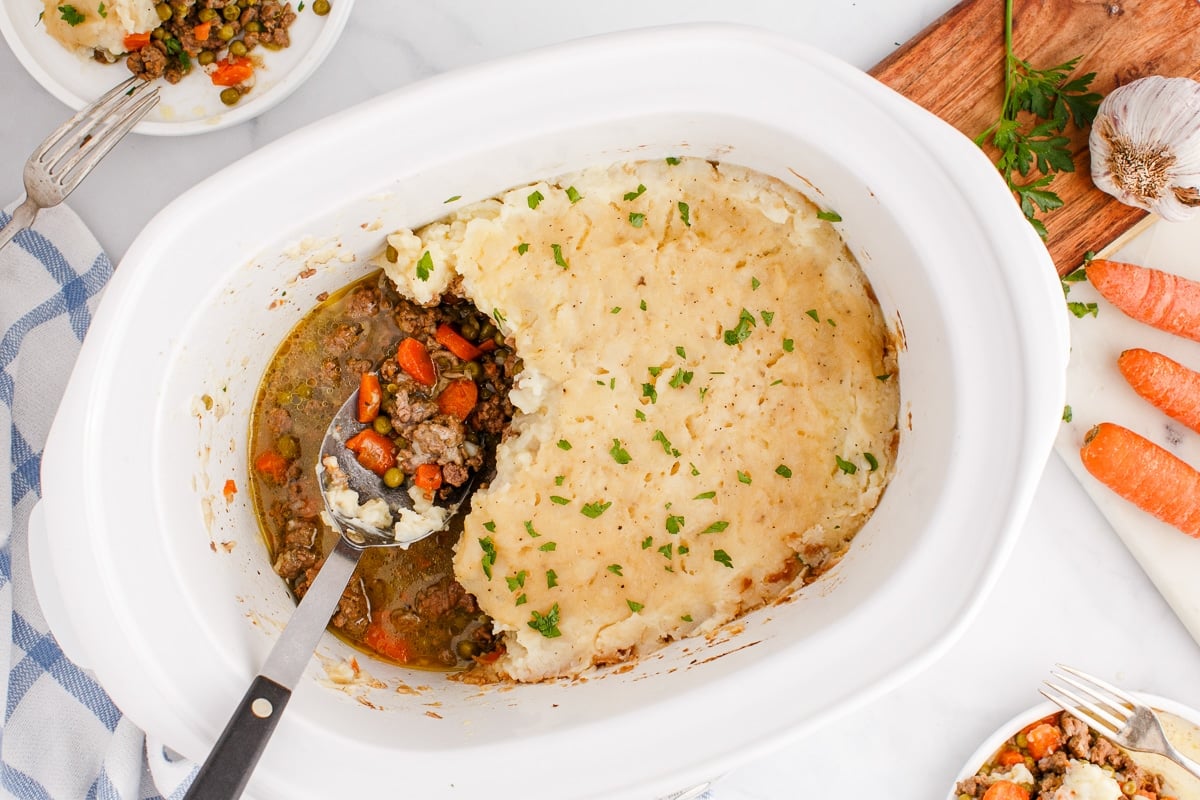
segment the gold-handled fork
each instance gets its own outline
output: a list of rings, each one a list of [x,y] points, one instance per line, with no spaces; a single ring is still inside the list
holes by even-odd
[[[14,211],[11,220],[0,231],[0,248],[4,247],[19,231],[32,225],[39,210],[59,205],[100,161],[158,102],[158,88],[137,77],[131,77],[76,114],[44,140],[26,162],[23,174],[26,198]]]
[[[1088,725],[1093,731],[1125,749],[1162,755],[1200,779],[1200,764],[1181,754],[1168,740],[1160,720],[1153,710],[1127,693],[1099,679],[1059,663],[1050,675],[1060,682],[1044,681],[1040,692],[1050,700]]]

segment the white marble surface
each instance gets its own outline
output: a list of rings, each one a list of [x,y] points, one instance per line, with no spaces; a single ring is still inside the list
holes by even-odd
[[[943,798],[957,769],[985,735],[1016,712],[1041,700],[1035,688],[1053,663],[1061,661],[1110,678],[1130,688],[1163,695],[1200,709],[1200,647],[1191,639],[1060,460],[1051,457],[1015,553],[970,629],[949,651],[918,677],[850,712],[815,735],[782,744],[717,780],[717,800],[834,796],[850,800],[887,797]],[[611,0],[603,3],[467,0],[437,3],[412,0],[359,0],[341,41],[314,78],[280,105],[255,120],[227,130],[184,139],[131,137],[114,152],[70,201],[116,261],[156,211],[199,180],[302,125],[389,90],[453,68],[584,35],[644,26],[711,19],[752,24],[787,33],[867,69],[950,7],[952,0],[742,0],[736,3],[713,0]],[[0,49],[0,135],[0,204],[19,198],[23,159],[69,113],[28,76],[7,46]],[[798,672],[795,692],[817,691]]]

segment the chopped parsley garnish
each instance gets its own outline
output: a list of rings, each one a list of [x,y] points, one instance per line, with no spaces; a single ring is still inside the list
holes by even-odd
[[[680,388],[685,385],[690,384],[693,378],[693,372],[678,368],[670,380],[669,385],[674,388]]]
[[[605,568],[610,572],[618,576],[623,576],[622,567],[620,564],[610,564]]]
[[[892,376],[891,372],[875,376],[877,380],[882,381],[888,381]]]
[[[1065,405],[1063,411],[1062,417],[1062,421],[1069,423],[1073,421],[1073,411],[1071,405]]]
[[[648,310],[647,309],[647,305],[646,300],[642,299],[639,304],[640,309],[644,311]]]
[[[713,499],[716,495],[716,491],[707,491],[697,495],[692,499],[696,500],[700,500]]]
[[[619,314],[622,309],[621,310],[621,306],[614,306],[610,311],[611,314]]]
[[[761,286],[761,282],[757,278],[752,276],[751,285],[752,291],[756,291]]]
[[[790,353],[794,351],[794,343],[793,339],[785,338],[782,343],[782,349],[786,352]]]
[[[1081,319],[1089,315],[1098,317],[1098,304],[1094,302],[1086,303],[1074,301],[1068,301],[1066,305],[1073,315]]]
[[[551,502],[560,505],[567,505],[571,502],[568,498],[556,495],[551,495],[549,498]]]
[[[749,337],[752,328],[756,326],[756,322],[754,317],[747,309],[742,309],[739,318],[738,324],[732,329],[728,329],[724,331],[724,341],[727,345],[734,346],[743,342]]]
[[[527,204],[530,209],[536,209],[544,198],[544,196],[540,191],[536,190],[527,196]]]
[[[687,358],[685,348],[682,346],[676,346],[675,351],[678,356],[685,359]]]
[[[853,463],[843,459],[836,454],[835,457],[837,468],[847,475],[855,474],[857,467]]]
[[[578,202],[582,197],[574,186],[568,186],[565,191],[569,200],[572,205]]]
[[[416,274],[418,279],[422,281],[428,281],[430,277],[433,267],[432,257],[427,249],[416,263]]]
[[[652,377],[656,377],[660,375],[662,371],[662,367],[654,365],[656,366],[649,366],[647,369],[649,373]]]
[[[792,470],[788,466],[781,464],[775,468],[775,473],[785,478],[791,478],[793,474]]]
[[[556,551],[556,542],[550,541],[539,546],[539,551],[546,552],[552,552]]]
[[[526,604],[528,600],[526,593],[521,593],[515,600],[514,606],[520,606]]]
[[[669,440],[661,430],[656,430],[652,437],[652,441],[657,441],[662,445],[664,452],[675,457],[680,456],[680,451],[674,448]]]
[[[527,520],[523,523],[527,533],[531,538],[535,538],[540,537],[541,534],[537,532],[534,528],[531,520]]]
[[[617,463],[622,465],[630,463],[631,459],[630,455],[623,447],[619,439],[614,438],[612,447],[610,449],[609,453]]]
[[[628,217],[629,223],[636,228],[641,228],[645,221],[645,213],[631,212]]]
[[[490,532],[494,532],[496,528],[496,525],[494,521],[488,521],[483,523],[483,527]]]
[[[498,308],[494,308],[492,314],[493,318],[495,319],[498,324],[502,324],[507,320],[503,312]]]
[[[688,204],[680,200],[677,204],[681,219],[687,227],[691,227],[690,213],[690,209]]]
[[[826,211],[818,211],[817,216],[820,220],[831,222],[838,222],[842,221],[842,217],[837,212],[831,211]]]
[[[639,409],[635,409],[634,413],[635,417],[638,421],[642,422],[646,421],[647,418],[644,412]]]
[[[506,583],[510,591],[514,591],[519,588],[523,588],[528,572],[527,570],[522,570],[514,576],[510,576],[505,578]]]
[[[819,322],[820,318],[819,314],[816,309],[810,309],[805,312],[805,314],[811,317],[815,321]]]
[[[547,588],[554,588],[557,584],[557,575],[554,569],[549,569],[545,572],[547,584]]]
[[[565,451],[568,451],[572,449],[572,445],[568,440],[564,439],[560,439],[557,443],[557,447]]]
[[[729,568],[733,568],[732,560],[728,553],[722,549],[714,550],[713,557],[714,561],[722,564]]]
[[[685,519],[683,516],[675,515],[670,515],[666,518],[665,527],[669,534],[678,534],[685,523]]]
[[[720,520],[711,524],[699,533],[702,535],[712,533],[720,533],[727,529],[730,523],[724,520]]]
[[[556,602],[548,612],[544,615],[535,610],[533,611],[528,625],[546,638],[555,638],[561,636],[561,631],[557,628],[560,621],[560,613],[559,606]]]
[[[523,255],[529,251],[530,245],[528,242],[522,242],[517,245],[516,250],[519,255]]]
[[[659,553],[669,560],[672,558],[673,552],[673,543],[667,543],[667,544],[657,549]]]
[[[679,157],[671,156],[665,159],[667,164],[673,166],[681,164],[681,159]]]
[[[646,536],[641,545],[642,549],[648,549],[652,546],[653,542],[653,536]]]
[[[692,616],[690,614],[686,615],[682,615],[680,618],[681,621],[688,622],[692,622],[693,620]]]
[[[492,567],[495,563],[496,559],[496,550],[494,542],[491,537],[478,538],[478,542],[484,554],[481,560],[481,566],[484,573],[489,581],[492,577]]]
[[[644,604],[631,600],[627,600],[627,604],[630,609],[633,613],[637,613],[644,609]]]
[[[750,485],[752,482],[752,478],[748,473],[738,470],[737,473],[737,477],[738,481],[744,484]]]
[[[646,191],[646,186],[640,183],[635,191],[625,193],[624,200],[631,201],[636,199]]]
[[[581,509],[582,514],[590,518],[594,519],[600,516],[612,505],[611,501],[606,502],[596,501],[596,502],[584,504]]]
[[[654,384],[650,383],[642,383],[643,392],[642,396],[649,398],[652,404],[656,403],[657,399],[657,392]]]
[[[565,480],[565,475],[556,475],[554,481],[556,486],[562,486]]]
[[[184,49],[180,41],[174,37],[170,37],[164,41],[168,54],[174,55],[184,70],[190,69],[190,56]]]
[[[77,26],[85,21],[85,16],[81,13],[72,5],[63,5],[57,7],[63,21],[73,27]]]
[[[697,467],[693,463],[689,462],[690,471],[692,476],[698,476],[701,474]]]
[[[444,201],[444,204],[452,203],[460,199],[461,199],[461,195],[455,195],[448,198]]]
[[[564,269],[569,269],[569,264],[563,255],[561,244],[556,243],[551,245],[554,257],[554,260],[557,265]]]
[[[108,15],[106,5],[102,2],[98,4],[97,12],[101,18],[106,19]]]
[[[864,452],[863,456],[868,463],[871,472],[878,470],[879,463],[876,457],[870,452]]]
[[[765,326],[770,327],[771,324],[776,313],[769,311],[761,311],[761,317]]]

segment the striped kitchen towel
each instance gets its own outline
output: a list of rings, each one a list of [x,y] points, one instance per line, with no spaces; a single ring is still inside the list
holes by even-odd
[[[40,496],[40,460],[47,433],[92,314],[114,267],[92,234],[71,209],[61,206],[41,212],[33,228],[22,231],[0,253],[0,448],[9,457],[9,468],[0,472],[0,490],[12,500],[8,511],[0,512],[0,627],[9,627],[0,686],[7,703],[0,733],[0,794],[17,798],[140,800],[182,796],[195,768],[148,738],[124,716],[90,674],[72,663],[63,653],[43,618],[32,585],[28,560],[28,519]],[[11,209],[0,213],[0,226],[9,221]]]

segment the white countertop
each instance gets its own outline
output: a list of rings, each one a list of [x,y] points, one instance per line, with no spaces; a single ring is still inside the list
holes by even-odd
[[[1058,457],[1051,456],[1015,553],[966,634],[922,674],[811,735],[765,754],[718,780],[716,800],[834,796],[851,800],[881,797],[941,798],[962,762],[994,727],[1041,699],[1036,688],[1054,662],[1064,662],[1123,684],[1200,708],[1200,650]],[[337,48],[309,82],[278,106],[253,121],[225,130],[184,139],[134,136],[119,146],[70,200],[116,262],[156,210],[201,179],[295,128],[384,92],[449,69],[580,36],[622,29],[679,22],[717,20],[752,24],[786,33],[867,69],[953,5],[949,0],[742,0],[737,4],[710,0],[610,0],[604,3],[467,0],[439,3],[387,0],[359,0]],[[70,113],[27,75],[7,46],[0,49],[0,133],[0,206],[20,197],[21,165],[38,142]],[[798,674],[795,692],[817,691]]]

